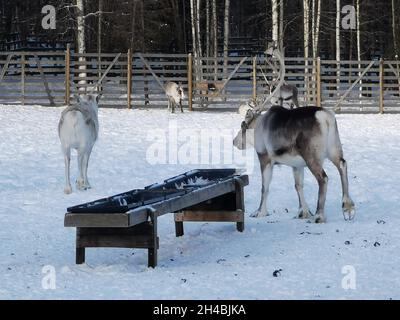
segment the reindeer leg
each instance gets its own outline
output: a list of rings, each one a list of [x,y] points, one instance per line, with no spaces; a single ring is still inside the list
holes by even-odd
[[[269,186],[272,178],[273,168],[273,164],[272,164],[270,159],[267,154],[258,154],[258,156],[260,163],[262,178],[262,183],[261,198],[260,205],[257,211],[255,211],[252,215],[251,213],[251,217],[262,217],[268,215],[267,206],[267,198],[269,190]]]
[[[78,164],[79,176],[77,180],[76,181],[76,185],[77,189],[81,190],[84,189],[84,185],[83,168],[83,152],[82,150],[78,150]]]
[[[317,207],[315,219],[315,223],[322,223],[326,222],[325,214],[324,209],[326,198],[328,178],[323,168],[321,163],[315,161],[313,157],[312,159],[305,159],[308,167],[317,180],[319,187]]]
[[[89,159],[91,154],[92,148],[90,148],[83,156],[83,165],[82,163],[83,177],[84,181],[83,183],[83,187],[85,190],[91,188],[90,184],[88,180],[87,174],[88,166]]]
[[[329,154],[329,158],[338,170],[340,175],[342,188],[342,205],[343,215],[345,220],[352,220],[355,215],[355,207],[354,203],[349,194],[348,182],[347,165],[346,161],[342,157],[342,152],[340,152],[335,155]]]
[[[298,167],[300,168],[293,167],[293,171],[295,182],[295,188],[297,192],[299,201],[299,205],[298,216],[301,219],[307,219],[310,217],[311,213],[307,204],[305,200],[303,189],[304,173],[304,167]]]
[[[182,102],[180,99],[179,103],[182,114],[184,112],[183,109]]]
[[[72,188],[70,182],[70,148],[62,150],[64,151],[65,170],[65,178],[66,182],[65,186],[64,191],[65,194],[69,194],[72,192]]]

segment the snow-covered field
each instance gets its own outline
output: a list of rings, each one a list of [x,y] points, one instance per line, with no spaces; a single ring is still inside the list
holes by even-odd
[[[228,163],[208,165],[173,163],[158,164],[149,160],[149,151],[154,145],[154,128],[171,131],[171,123],[177,125],[178,137],[190,133],[196,138],[211,129],[230,139],[229,132],[240,126],[241,118],[236,113],[196,112],[172,115],[163,110],[132,110],[100,109],[100,136],[93,152],[89,167],[89,176],[93,189],[64,196],[64,165],[56,129],[61,109],[35,106],[0,106],[0,299],[99,299],[346,299],[400,299],[400,198],[399,194],[400,168],[400,115],[338,115],[339,129],[349,167],[350,191],[357,208],[355,222],[344,222],[341,212],[341,193],[339,176],[332,164],[326,163],[329,182],[326,209],[328,223],[319,225],[296,219],[297,201],[291,169],[287,167],[276,167],[269,197],[270,217],[258,219],[247,217],[259,204],[260,176],[257,164],[254,159],[254,170],[250,170],[250,184],[245,190],[246,228],[244,233],[237,233],[233,223],[186,223],[184,236],[176,239],[172,214],[159,218],[160,247],[158,268],[147,269],[147,251],[139,249],[87,249],[85,265],[75,265],[75,229],[63,227],[64,213],[69,206],[147,185],[197,167],[233,167]],[[306,197],[311,208],[315,209],[318,185],[307,170],[305,180]],[[46,280],[55,271],[55,289],[48,288]],[[76,179],[77,167],[74,153],[71,179]],[[230,154],[225,148],[220,154]],[[174,136],[168,133],[167,140]]]

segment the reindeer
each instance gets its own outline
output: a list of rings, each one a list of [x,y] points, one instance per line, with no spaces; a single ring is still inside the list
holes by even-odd
[[[296,86],[290,85],[285,82],[278,88],[274,94],[271,101],[274,105],[278,105],[283,106],[283,102],[288,102],[291,110],[294,107],[299,107],[298,96],[298,90]],[[276,44],[272,44],[274,45],[269,47],[266,52],[267,56],[269,56],[272,58],[268,60],[271,61],[273,56],[277,57],[280,62],[284,59],[282,54],[277,48]],[[274,84],[269,84],[267,80],[267,85],[269,88],[270,95],[274,88]],[[276,64],[270,64],[275,71],[276,69]]]
[[[98,103],[101,95],[94,95],[91,94],[87,95],[77,96],[78,105],[69,106],[62,112],[58,127],[58,131],[65,162],[65,177],[66,183],[64,192],[69,195],[72,191],[70,180],[70,159],[71,149],[76,149],[78,154],[78,159],[79,177],[76,182],[76,185],[79,190],[85,190],[91,187],[87,177],[87,173],[89,158],[93,147],[98,136],[99,125],[98,118]]]
[[[178,103],[180,106],[181,112],[183,112],[182,101],[185,97],[184,92],[182,86],[174,82],[167,82],[165,86],[165,89],[166,95],[168,99],[168,111],[171,107],[171,112],[174,113],[175,111],[175,107]]]
[[[324,210],[327,188],[328,178],[323,168],[324,159],[328,158],[337,168],[341,177],[342,191],[342,207],[345,220],[350,220],[354,218],[355,208],[349,194],[347,170],[347,165],[344,158],[337,125],[334,113],[319,107],[308,107],[289,110],[279,106],[273,106],[265,113],[261,113],[266,102],[263,105],[249,109],[238,133],[233,141],[234,146],[241,150],[251,147],[255,148],[260,164],[262,179],[261,201],[258,210],[250,216],[255,217],[261,217],[267,215],[267,198],[274,165],[279,164],[287,165],[292,167],[295,181],[295,188],[298,194],[299,204],[298,217],[303,219],[310,218],[311,213],[304,197],[303,188],[304,168],[308,167],[317,180],[319,187],[318,200],[315,218],[315,223],[322,223],[326,221]],[[284,77],[284,62],[280,57],[281,71],[279,84],[275,91],[282,85]],[[266,101],[271,100],[271,95]]]

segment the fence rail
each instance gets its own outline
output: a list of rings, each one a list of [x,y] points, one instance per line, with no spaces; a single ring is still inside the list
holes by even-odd
[[[64,52],[0,52],[0,104],[37,104],[55,106],[70,104],[72,96],[79,93],[95,91],[104,94],[100,104],[105,107],[165,107],[167,103],[163,87],[168,80],[180,83],[187,93],[189,108],[204,107],[229,107],[236,108],[239,104],[268,93],[277,75],[277,71],[273,61],[269,61],[262,57],[230,57],[226,60],[222,57],[196,58],[190,55],[177,54],[125,53],[116,54],[112,53],[92,53],[82,54],[72,53],[69,48]],[[328,108],[344,111],[371,112],[400,111],[400,61],[379,60],[373,61],[326,60],[297,58],[285,58],[285,82],[298,87],[301,105],[322,105]]]

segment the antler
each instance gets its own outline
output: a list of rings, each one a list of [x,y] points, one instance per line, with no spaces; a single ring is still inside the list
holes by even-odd
[[[266,50],[266,54],[269,55],[275,56],[278,60],[280,64],[280,69],[278,77],[279,81],[277,86],[276,87],[262,103],[260,106],[256,106],[256,111],[260,112],[264,110],[265,110],[265,106],[272,98],[278,91],[283,84],[284,83],[285,73],[285,65],[283,56],[277,47],[271,47],[271,46]]]

